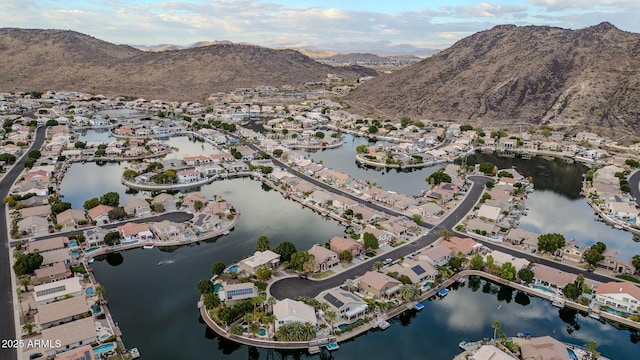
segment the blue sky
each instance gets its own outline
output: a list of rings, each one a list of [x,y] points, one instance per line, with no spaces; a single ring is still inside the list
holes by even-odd
[[[71,29],[112,43],[144,45],[166,44],[187,45],[204,40],[227,40],[273,47],[311,47],[315,48],[362,51],[368,49],[389,49],[394,46],[443,49],[464,37],[500,24],[532,25],[546,25],[577,29],[608,21],[624,31],[640,32],[640,0],[504,0],[492,1],[456,0],[443,1],[393,0],[195,0],[181,1],[159,0],[1,0],[0,5],[0,27]]]

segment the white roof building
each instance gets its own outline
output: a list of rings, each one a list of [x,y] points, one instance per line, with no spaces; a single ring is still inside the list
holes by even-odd
[[[302,302],[289,299],[285,299],[278,302],[273,306],[273,313],[276,318],[275,326],[276,330],[283,325],[296,322],[301,322],[303,323],[308,322],[314,325],[317,325],[317,318],[313,307]]]

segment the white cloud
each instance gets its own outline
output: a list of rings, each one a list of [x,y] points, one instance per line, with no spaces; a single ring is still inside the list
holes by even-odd
[[[630,8],[638,8],[638,2],[635,0],[528,0],[532,5],[545,7],[549,11],[580,10],[591,10],[599,8],[619,9]]]
[[[439,10],[453,17],[471,18],[478,17],[499,17],[515,13],[521,13],[527,10],[527,6],[508,6],[496,4],[492,4],[487,2],[482,2],[470,6],[440,7]]]

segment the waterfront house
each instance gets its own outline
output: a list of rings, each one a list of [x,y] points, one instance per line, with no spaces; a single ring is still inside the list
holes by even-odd
[[[578,263],[582,263],[584,260],[589,249],[589,247],[576,241],[577,240],[572,240],[564,245],[565,246],[558,250],[557,255],[563,259],[572,261]]]
[[[310,323],[315,326],[317,325],[317,320],[314,308],[313,307],[302,302],[289,299],[284,299],[273,305],[273,313],[276,318],[275,325],[276,332],[281,326],[295,322],[306,323]]]
[[[131,216],[135,216],[142,217],[151,215],[152,212],[149,204],[146,200],[137,198],[132,200],[123,207],[127,215]]]
[[[72,257],[69,251],[66,247],[62,249],[54,250],[45,252],[41,254],[43,258],[41,265],[41,267],[45,267],[56,263],[71,264],[74,259]]]
[[[512,264],[518,272],[521,269],[529,266],[529,261],[523,258],[513,256],[509,254],[497,250],[493,250],[485,256],[485,262],[490,255],[493,260],[493,263],[498,266],[502,266],[504,264],[508,262]]]
[[[36,323],[39,325],[40,329],[45,329],[73,321],[81,317],[85,317],[90,316],[90,308],[86,298],[87,297],[81,296],[71,298],[42,305],[37,307],[37,313],[35,316]]]
[[[176,174],[179,183],[188,183],[195,182],[201,179],[201,175],[199,170],[197,169],[183,169],[177,171]]]
[[[45,218],[38,216],[31,216],[18,221],[17,224],[18,228],[21,233],[28,236],[36,236],[43,235],[48,233],[49,225],[49,221]]]
[[[364,315],[368,307],[367,303],[360,298],[354,295],[353,293],[339,289],[331,289],[315,298],[320,302],[326,302],[331,310],[335,311],[338,316],[338,320],[343,320],[350,323]]]
[[[84,210],[68,209],[56,215],[56,223],[62,226],[63,229],[75,227],[79,222],[83,220],[87,220],[84,214]]]
[[[26,249],[28,253],[32,253],[37,250],[41,254],[51,251],[62,249],[66,248],[68,244],[69,240],[67,237],[61,236],[51,238],[28,242],[26,244]]]
[[[538,238],[540,234],[534,233],[520,228],[510,229],[509,233],[504,236],[503,240],[512,244],[517,245],[522,245],[523,250],[537,249],[538,243]]]
[[[89,210],[88,209],[87,213],[90,219],[99,225],[101,224],[105,224],[109,223],[109,218],[108,213],[114,208],[108,205],[101,204]]]
[[[598,285],[595,290],[595,300],[599,303],[616,309],[617,310],[630,313],[633,312],[640,311],[640,287],[634,284],[627,282],[606,282]]]
[[[342,213],[348,209],[353,209],[356,205],[357,207],[358,203],[357,201],[345,196],[341,195],[336,195],[333,200],[332,206],[340,213]]]
[[[395,235],[388,231],[384,230],[368,225],[360,232],[361,238],[362,240],[365,233],[370,233],[378,239],[378,243],[379,247],[385,246],[390,244],[395,240]]]
[[[351,208],[357,219],[358,217],[357,213],[361,215],[361,220],[366,223],[368,223],[374,220],[383,218],[383,214],[369,207],[360,205],[356,205]]]
[[[42,331],[41,336],[42,340],[54,342],[59,340],[60,346],[59,348],[46,348],[44,353],[46,357],[55,355],[57,349],[72,349],[80,346],[97,342],[97,333],[96,333],[94,320],[92,316],[67,323],[62,325],[49,328]]]
[[[153,232],[158,239],[162,241],[180,241],[184,239],[184,235],[186,231],[186,225],[182,223],[178,223],[168,220],[164,220],[164,221],[152,223],[151,228]]]
[[[56,354],[55,360],[96,360],[95,355],[93,349],[91,345],[83,345],[83,346],[73,349],[60,353]]]
[[[204,164],[208,164],[212,160],[210,156],[201,155],[197,155],[195,156],[187,156],[183,158],[184,163],[189,166],[195,166]]]
[[[266,265],[274,269],[280,264],[280,255],[270,250],[263,251],[257,251],[251,256],[240,261],[240,267],[239,272],[243,271],[249,274],[255,274],[256,269],[261,266]]]
[[[407,218],[403,217],[395,217],[387,220],[379,223],[379,224],[383,229],[392,233],[396,235],[396,236],[411,235],[410,233],[418,228],[416,224],[411,220]]]
[[[568,354],[566,345],[550,336],[541,336],[543,337],[531,338],[528,343],[521,344],[520,348],[523,360],[571,360]]]
[[[619,219],[625,219],[635,220],[638,216],[638,209],[632,205],[627,202],[617,201],[609,201],[607,207],[609,214]]]
[[[325,271],[338,264],[340,260],[339,261],[338,255],[334,252],[328,249],[323,246],[317,244],[312,246],[313,247],[306,252],[314,256],[316,265],[313,272],[320,272]]]
[[[233,283],[229,282],[221,282],[222,288],[218,291],[218,295],[220,300],[224,301],[227,306],[231,306],[241,300],[249,299],[254,297],[258,295],[259,291],[255,284],[251,282],[242,283],[242,282]]]
[[[72,273],[68,265],[63,263],[58,262],[51,265],[51,266],[35,269],[34,274],[31,278],[33,285],[39,285],[48,283],[58,281],[72,277]]]
[[[421,260],[425,260],[429,263],[434,266],[443,266],[448,263],[451,258],[453,254],[450,248],[446,246],[438,244],[431,248],[425,250],[420,253],[418,257]]]
[[[307,197],[307,200],[318,206],[322,206],[326,204],[330,201],[332,202],[334,197],[334,195],[325,190],[319,189],[314,191]]]
[[[153,234],[150,229],[148,225],[144,223],[140,223],[128,222],[126,224],[118,226],[117,230],[121,232],[125,242],[139,240],[146,240],[153,239]]]
[[[223,165],[226,170],[230,173],[247,172],[250,170],[249,165],[243,162],[237,161],[236,162],[226,163]]]
[[[196,203],[200,203],[203,207],[206,204],[208,200],[204,195],[199,192],[195,192],[185,195],[182,199],[181,205],[188,207],[190,210],[195,211]]]
[[[161,193],[153,198],[152,203],[161,204],[162,206],[166,212],[176,211],[176,199],[173,195],[165,193]]]
[[[209,232],[210,231],[219,229],[220,224],[222,220],[218,214],[212,214],[202,212],[195,214],[191,222],[195,230],[201,233]]]
[[[438,273],[437,269],[427,261],[423,260],[413,260],[406,257],[402,262],[391,266],[387,269],[387,273],[397,273],[397,276],[405,275],[410,279],[413,284],[418,284],[427,281],[434,281]]]
[[[72,277],[58,281],[34,286],[34,299],[37,306],[45,305],[53,302],[72,297],[83,296],[82,287],[80,283],[80,279],[77,277]]]
[[[483,345],[473,353],[473,355],[467,359],[472,360],[513,360],[514,358],[503,351],[499,349],[493,345]]]
[[[95,227],[84,231],[84,233],[86,240],[86,245],[89,247],[95,247],[104,244],[104,237],[109,231],[105,229],[99,227]]]
[[[462,238],[454,236],[447,240],[440,242],[440,245],[443,245],[451,249],[452,253],[455,254],[462,253],[465,257],[477,251],[483,246],[472,239],[468,237]]]
[[[376,271],[369,271],[360,277],[358,286],[361,291],[368,293],[378,299],[389,298],[391,297],[399,291],[402,284],[400,281],[389,276]]]
[[[564,288],[567,284],[575,282],[577,275],[575,274],[564,272],[554,268],[544,265],[540,264],[536,264],[533,268],[534,276],[534,283],[549,287],[554,286],[560,289]]]
[[[630,258],[624,254],[618,249],[612,248],[608,248],[602,253],[604,259],[598,262],[596,266],[621,274],[633,274],[635,269],[630,262]]]
[[[364,245],[361,243],[350,238],[336,236],[332,238],[329,242],[331,250],[337,254],[339,254],[344,251],[348,251],[354,256],[360,255],[364,249]]]

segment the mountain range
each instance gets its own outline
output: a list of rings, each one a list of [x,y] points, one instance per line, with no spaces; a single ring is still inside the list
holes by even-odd
[[[24,91],[41,90],[80,91],[110,95],[124,95],[158,99],[186,101],[202,101],[214,92],[228,92],[241,87],[253,87],[263,85],[280,86],[285,84],[299,86],[306,82],[322,81],[329,72],[351,80],[364,76],[377,75],[374,70],[356,66],[338,68],[321,64],[295,50],[276,50],[257,46],[219,42],[185,49],[157,52],[144,51],[125,45],[115,45],[74,31],[3,28],[0,32],[0,61],[4,70],[0,73],[0,91]]]
[[[607,22],[579,30],[570,30],[552,27],[502,25],[470,36],[459,41],[449,48],[420,62],[390,74],[385,74],[364,84],[346,97],[354,112],[381,117],[396,118],[402,116],[421,119],[450,120],[496,128],[518,128],[545,125],[560,129],[583,129],[621,137],[630,136],[638,137],[640,127],[640,35],[622,31]]]

